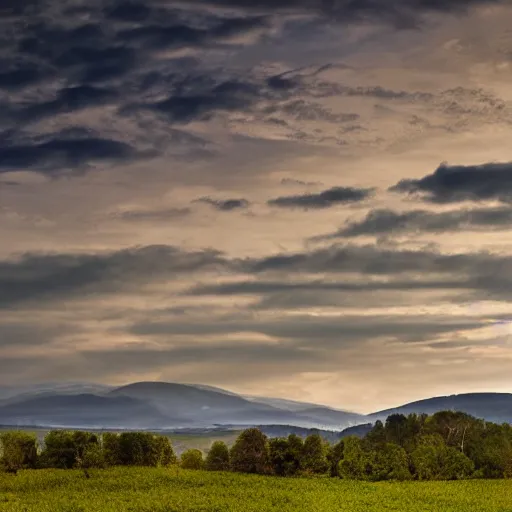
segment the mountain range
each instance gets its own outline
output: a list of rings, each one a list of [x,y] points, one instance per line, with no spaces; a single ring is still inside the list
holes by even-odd
[[[321,429],[333,431],[341,431],[350,427],[367,425],[394,413],[433,413],[440,410],[458,410],[489,421],[512,423],[512,394],[500,393],[477,393],[430,398],[366,415],[316,404],[275,398],[241,395],[212,386],[158,382],[139,382],[119,387],[90,384],[52,384],[19,388],[0,388],[0,425],[11,426],[35,426],[57,428],[86,428],[174,430],[196,428],[209,428],[227,425],[231,427],[256,425],[260,426],[284,425],[306,429]]]

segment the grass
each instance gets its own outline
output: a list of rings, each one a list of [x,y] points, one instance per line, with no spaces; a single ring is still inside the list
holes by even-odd
[[[185,471],[180,469],[116,468],[92,471],[90,479],[85,479],[80,471],[41,470],[20,472],[18,476],[0,474],[0,512],[236,512],[295,511],[322,512],[375,512],[379,511],[436,512],[512,512],[512,482],[477,480],[450,482],[364,483],[325,478],[281,478],[234,474]]]

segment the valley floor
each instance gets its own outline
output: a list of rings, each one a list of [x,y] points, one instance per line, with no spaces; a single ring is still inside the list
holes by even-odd
[[[365,483],[325,478],[281,478],[234,474],[185,471],[180,469],[116,468],[91,471],[91,479],[86,479],[80,471],[41,470],[20,472],[18,476],[0,474],[0,512],[259,512],[274,511],[333,512],[337,511],[356,512],[398,511],[417,512],[473,512],[486,511],[499,512],[512,511],[512,481],[492,481],[478,480],[451,482]]]

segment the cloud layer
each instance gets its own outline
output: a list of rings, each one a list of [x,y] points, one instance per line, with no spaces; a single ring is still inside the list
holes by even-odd
[[[274,394],[364,411],[436,394],[490,390],[509,391],[512,245],[507,234],[512,222],[510,54],[512,13],[509,3],[492,0],[360,0],[258,0],[250,3],[237,0],[150,1],[124,0],[64,1],[3,2],[0,11],[0,385],[60,379],[121,383],[136,379],[202,382],[254,394]]]

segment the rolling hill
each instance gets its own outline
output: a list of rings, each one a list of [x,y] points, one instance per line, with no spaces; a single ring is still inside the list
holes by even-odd
[[[127,397],[115,397],[111,398],[89,394],[81,394],[77,395],[49,395],[34,397],[5,405],[0,408],[0,424],[5,425],[36,426],[45,426],[75,428],[151,428],[156,424],[164,424],[169,421],[158,409],[149,403]]]
[[[161,430],[184,429],[206,429],[220,427],[271,426],[279,431],[283,428],[318,429],[341,432],[349,427],[357,436],[378,419],[384,420],[391,414],[425,413],[430,414],[443,410],[458,410],[489,421],[512,423],[512,394],[500,393],[474,393],[431,398],[376,412],[367,416],[315,404],[265,397],[244,396],[210,386],[157,382],[138,382],[115,388],[91,384],[46,386],[22,388],[17,395],[12,388],[0,401],[0,425],[7,425],[84,428],[147,429]]]
[[[413,402],[394,408],[388,409],[374,413],[367,417],[374,422],[378,419],[383,420],[391,414],[400,414],[423,413],[432,414],[439,411],[446,410],[451,410],[463,412],[479,418],[498,423],[512,423],[512,394],[504,393],[472,393],[468,394],[463,394],[437,397]]]
[[[205,426],[221,424],[241,425],[254,424],[291,424],[307,428],[333,427],[337,429],[341,429],[360,420],[360,415],[318,407],[313,409],[306,409],[299,412],[292,411],[257,401],[251,401],[239,395],[201,386],[156,382],[140,382],[121,387],[110,392],[107,396],[127,396],[149,402],[158,408],[163,414],[181,418],[193,423],[198,426]]]

